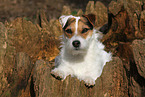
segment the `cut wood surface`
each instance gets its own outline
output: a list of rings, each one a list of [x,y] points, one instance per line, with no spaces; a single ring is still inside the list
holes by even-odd
[[[96,15],[96,25],[95,27],[104,33],[102,40],[101,40],[105,46],[105,51],[112,51],[113,59],[105,65],[101,76],[97,79],[94,87],[88,88],[85,86],[83,81],[79,81],[77,78],[69,76],[63,81],[58,80],[51,76],[50,72],[54,65],[54,58],[58,55],[59,51],[60,41],[60,35],[62,35],[62,29],[58,19],[47,20],[46,14],[44,10],[38,10],[37,13],[35,23],[29,21],[22,17],[17,18],[11,22],[0,23],[0,96],[3,97],[144,97],[145,95],[145,1],[141,0],[119,0],[115,1],[111,1],[107,7],[102,3],[98,1],[95,2],[93,1],[88,2],[85,13],[80,9],[76,15],[79,15],[93,13]],[[70,8],[64,5],[62,14],[68,15],[72,13]]]

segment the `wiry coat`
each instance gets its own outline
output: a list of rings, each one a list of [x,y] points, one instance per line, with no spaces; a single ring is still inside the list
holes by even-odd
[[[75,34],[69,38],[64,35],[62,35],[62,44],[60,53],[55,59],[55,67],[51,72],[55,77],[59,77],[58,76],[62,79],[65,79],[66,77],[66,76],[70,75],[74,77],[76,77],[80,80],[84,80],[86,84],[86,85],[90,86],[95,84],[95,80],[101,75],[104,65],[111,60],[111,53],[107,53],[104,49],[104,45],[99,41],[99,38],[101,38],[100,32],[99,32],[93,28],[92,30],[92,34],[87,36],[88,37],[84,38],[80,35]],[[80,41],[80,45],[79,49],[74,49],[72,42],[74,41],[76,40]],[[67,19],[61,23],[63,27],[66,23],[68,19],[68,16]],[[74,16],[70,16],[71,18],[75,18]],[[78,25],[78,23],[75,24]],[[64,15],[63,17],[65,17]],[[76,19],[78,19],[77,17]],[[90,33],[89,31],[88,33]]]

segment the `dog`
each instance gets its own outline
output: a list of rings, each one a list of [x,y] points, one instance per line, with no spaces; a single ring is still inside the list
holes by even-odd
[[[57,78],[61,80],[63,80],[69,75],[73,76],[71,77],[76,77],[80,80],[82,80],[84,81],[86,86],[90,87],[95,85],[95,80],[101,75],[104,65],[111,60],[111,55],[110,51],[108,54],[104,49],[104,45],[99,41],[101,37],[101,35],[99,31],[98,31],[94,28],[95,20],[95,15],[93,14],[87,14],[89,15],[75,16],[71,15],[65,16],[67,15],[62,15],[59,19],[60,23],[61,23],[63,31],[60,54],[55,58],[55,67],[51,72],[52,75]]]

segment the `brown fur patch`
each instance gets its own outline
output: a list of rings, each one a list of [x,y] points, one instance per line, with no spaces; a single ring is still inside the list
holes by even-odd
[[[67,23],[67,24],[64,30],[64,35],[69,38],[70,38],[74,35],[76,27],[75,29],[75,22],[76,22],[75,18],[72,18],[68,20]],[[68,33],[67,30],[69,30],[70,29],[72,33]]]
[[[82,36],[85,40],[89,34],[90,37],[93,33],[93,29],[92,31],[89,26],[87,24],[87,20],[83,17],[82,16],[78,23],[78,35]],[[84,33],[82,33],[84,29],[89,29]]]
[[[93,14],[89,14],[87,15],[82,15],[82,16],[87,18],[90,23],[94,26],[95,24],[96,16]]]
[[[78,22],[77,35],[83,37],[85,40],[89,34],[90,37],[93,33],[93,31],[89,26],[87,22],[89,21],[84,17],[81,17],[79,21]],[[64,31],[64,35],[69,38],[73,37],[75,33],[76,29],[76,19],[74,18],[72,18],[68,20],[65,27]],[[70,32],[71,30],[71,34]]]

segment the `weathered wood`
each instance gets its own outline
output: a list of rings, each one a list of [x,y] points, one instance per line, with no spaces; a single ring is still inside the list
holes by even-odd
[[[110,97],[111,95],[115,97],[118,96],[123,96],[127,97],[127,92],[124,79],[123,78],[123,65],[121,60],[117,57],[116,57],[110,62],[105,65],[102,75],[96,81],[96,85],[92,88],[88,88],[86,87],[84,82],[83,81],[79,81],[77,78],[73,78],[70,76],[69,76],[63,81],[58,80],[56,79],[50,74],[51,68],[49,63],[43,60],[38,60],[35,65],[33,76],[34,82],[34,87],[36,95],[36,97],[49,97],[51,94],[51,97],[91,97]]]
[[[106,33],[102,40],[106,47],[105,49],[112,52],[113,58],[111,62],[107,63],[103,70],[102,74],[96,81],[96,85],[92,88],[88,88],[85,86],[83,81],[79,81],[77,78],[69,76],[63,81],[58,80],[51,76],[50,72],[54,64],[54,58],[58,55],[59,51],[60,40],[59,37],[62,33],[61,25],[58,20],[51,20],[47,21],[47,18],[43,10],[38,11],[37,15],[36,24],[34,24],[30,21],[28,21],[23,18],[18,18],[10,23],[0,23],[0,96],[3,97],[18,97],[16,96],[27,97],[33,96],[40,97],[91,97],[131,97],[135,96],[137,97],[141,97],[145,96],[145,58],[145,41],[142,39],[145,39],[145,2],[142,0],[116,0],[118,1],[113,1],[109,4],[108,8],[104,6],[101,2],[90,1],[87,6],[85,13],[94,13],[97,19],[96,23],[96,27],[100,27]],[[67,7],[64,7],[63,14],[71,14],[71,10]],[[82,15],[83,13],[81,9],[78,13],[78,15]]]

